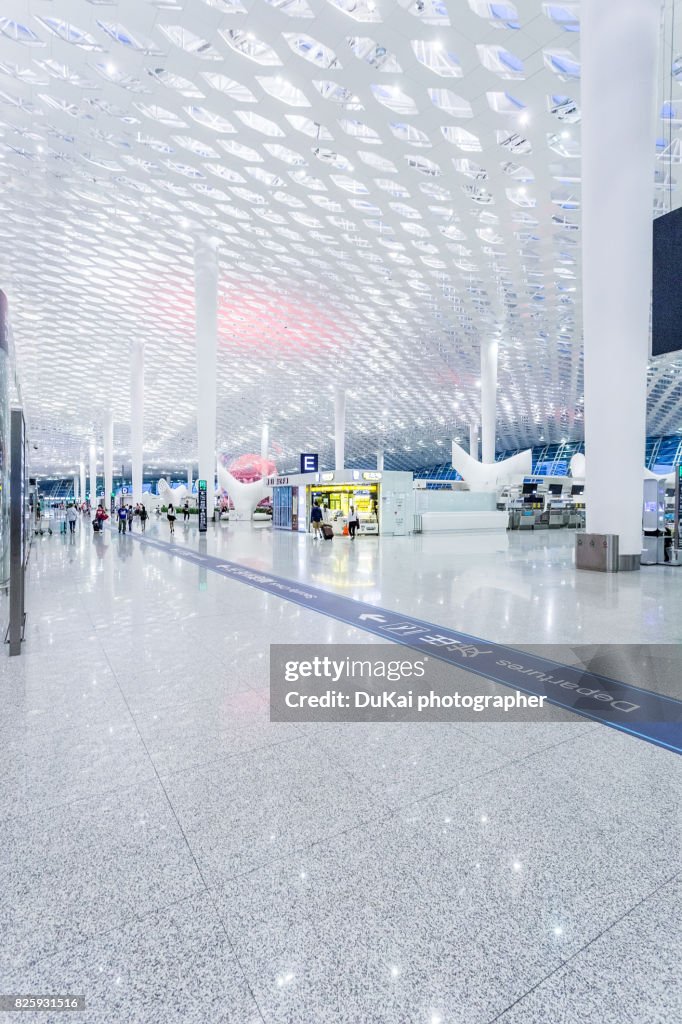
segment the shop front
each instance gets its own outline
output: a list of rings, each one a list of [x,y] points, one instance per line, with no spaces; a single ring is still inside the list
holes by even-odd
[[[338,536],[346,533],[351,510],[355,510],[359,523],[358,535],[377,535],[381,532],[396,535],[412,532],[412,517],[408,515],[412,496],[412,474],[359,469],[355,470],[329,471],[268,478],[267,484],[273,488],[273,528],[309,533],[312,507],[315,503],[322,509],[323,521],[329,524]]]

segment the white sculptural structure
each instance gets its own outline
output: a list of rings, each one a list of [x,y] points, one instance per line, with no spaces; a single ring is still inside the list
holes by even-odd
[[[249,482],[244,482],[235,478],[220,462],[218,468],[218,479],[220,487],[227,492],[234,506],[234,514],[236,520],[250,519],[257,506],[271,492],[263,478]]]
[[[495,491],[507,484],[532,474],[532,450],[529,449],[496,463],[482,463],[467,453],[460,445],[452,441],[452,466],[462,477],[472,491],[487,492]]]

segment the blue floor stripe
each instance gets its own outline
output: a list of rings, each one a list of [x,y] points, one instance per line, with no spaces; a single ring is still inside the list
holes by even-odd
[[[378,636],[388,642],[399,643],[502,685],[547,698],[552,704],[677,753],[682,753],[682,701],[550,659],[491,642],[465,633],[350,598],[300,582],[168,542],[157,540],[137,532],[131,534],[132,539],[221,575]]]

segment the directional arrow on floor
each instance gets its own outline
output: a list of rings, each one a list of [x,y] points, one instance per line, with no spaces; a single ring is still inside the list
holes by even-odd
[[[371,620],[379,622],[386,622],[387,620],[386,618],[380,615],[370,614],[362,614],[358,617],[360,621]]]

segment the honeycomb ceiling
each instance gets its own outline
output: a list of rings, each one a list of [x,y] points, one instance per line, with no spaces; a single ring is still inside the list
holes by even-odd
[[[446,460],[451,436],[466,437],[469,423],[479,421],[480,341],[497,337],[500,346],[498,450],[582,436],[582,365],[580,311],[580,107],[579,4],[453,0],[3,0],[0,10],[0,199],[3,221],[0,286],[7,290],[24,401],[40,467],[56,472],[72,470],[94,434],[100,445],[103,411],[113,409],[117,463],[129,461],[130,345],[136,338],[146,344],[145,466],[180,467],[195,457],[193,245],[197,236],[214,236],[220,243],[218,438],[220,450],[231,457],[258,448],[262,422],[268,421],[278,464],[290,467],[299,451],[319,451],[330,461],[334,384],[348,389],[348,460],[364,460],[383,444],[391,466],[415,466]],[[669,9],[664,23],[654,215],[679,204],[674,177],[682,156],[682,48],[669,40]],[[679,364],[670,358],[650,367],[650,433],[673,433],[681,428]]]

